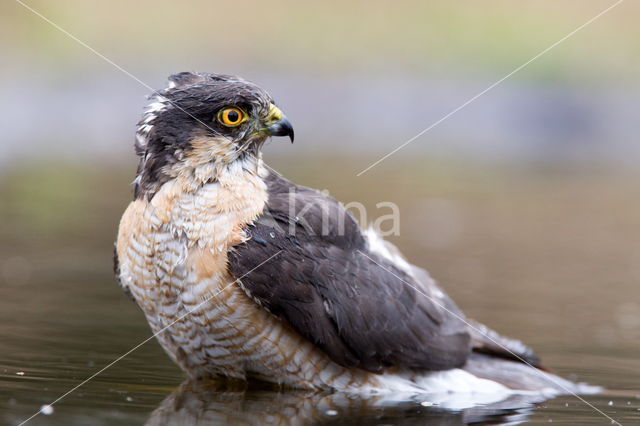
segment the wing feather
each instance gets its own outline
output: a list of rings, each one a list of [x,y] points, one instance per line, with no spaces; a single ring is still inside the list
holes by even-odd
[[[267,309],[290,324],[295,330],[314,343],[338,364],[378,372],[393,366],[427,370],[438,370],[459,367],[465,363],[471,351],[470,336],[462,314],[452,301],[442,293],[438,300],[421,295],[431,283],[424,280],[424,275],[405,270],[387,258],[371,250],[356,221],[339,202],[317,191],[295,185],[273,172],[267,180],[269,191],[268,207],[260,219],[246,230],[250,239],[229,253],[230,267],[235,276],[242,276],[242,286]],[[283,252],[256,271],[250,272],[252,266],[267,259],[279,251]]]

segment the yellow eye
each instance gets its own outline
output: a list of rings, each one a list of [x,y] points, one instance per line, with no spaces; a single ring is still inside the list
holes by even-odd
[[[245,120],[246,116],[244,112],[240,109],[236,107],[228,107],[220,110],[217,115],[219,122],[226,126],[234,127],[240,124]]]

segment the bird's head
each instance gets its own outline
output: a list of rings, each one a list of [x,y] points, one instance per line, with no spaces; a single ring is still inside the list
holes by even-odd
[[[137,178],[134,183],[135,197],[152,196],[163,183],[177,176],[192,174],[202,180],[213,180],[220,171],[227,167],[254,166],[260,158],[260,148],[269,136],[288,136],[293,143],[294,135],[293,128],[285,115],[281,112],[267,92],[250,82],[238,77],[214,74],[184,72],[169,77],[169,87],[154,94],[139,123],[136,135],[136,152],[140,159]]]

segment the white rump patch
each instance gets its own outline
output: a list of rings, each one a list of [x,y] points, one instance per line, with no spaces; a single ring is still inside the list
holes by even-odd
[[[387,259],[400,269],[409,274],[412,274],[412,267],[398,249],[391,243],[385,240],[373,227],[368,227],[363,233],[367,241],[369,250]]]

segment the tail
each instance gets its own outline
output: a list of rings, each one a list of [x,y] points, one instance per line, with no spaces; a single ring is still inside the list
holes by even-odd
[[[506,359],[480,353],[472,353],[463,369],[477,377],[494,381],[516,391],[529,391],[551,396],[563,394],[592,394],[601,392],[603,388],[582,383],[575,383],[549,372],[526,363]]]
[[[520,362],[546,371],[541,365],[540,360],[534,350],[527,346],[522,342],[518,340],[506,337],[500,334],[486,326],[473,320],[467,318],[466,322],[469,326],[469,331],[471,335],[472,347],[473,352],[489,355],[495,357]]]
[[[539,392],[553,394],[585,394],[596,393],[602,390],[601,388],[580,383],[574,383],[560,377],[543,367],[537,354],[530,348],[518,340],[506,337],[478,322],[468,319],[472,342],[472,353],[463,369],[478,377],[495,381],[513,390]]]

